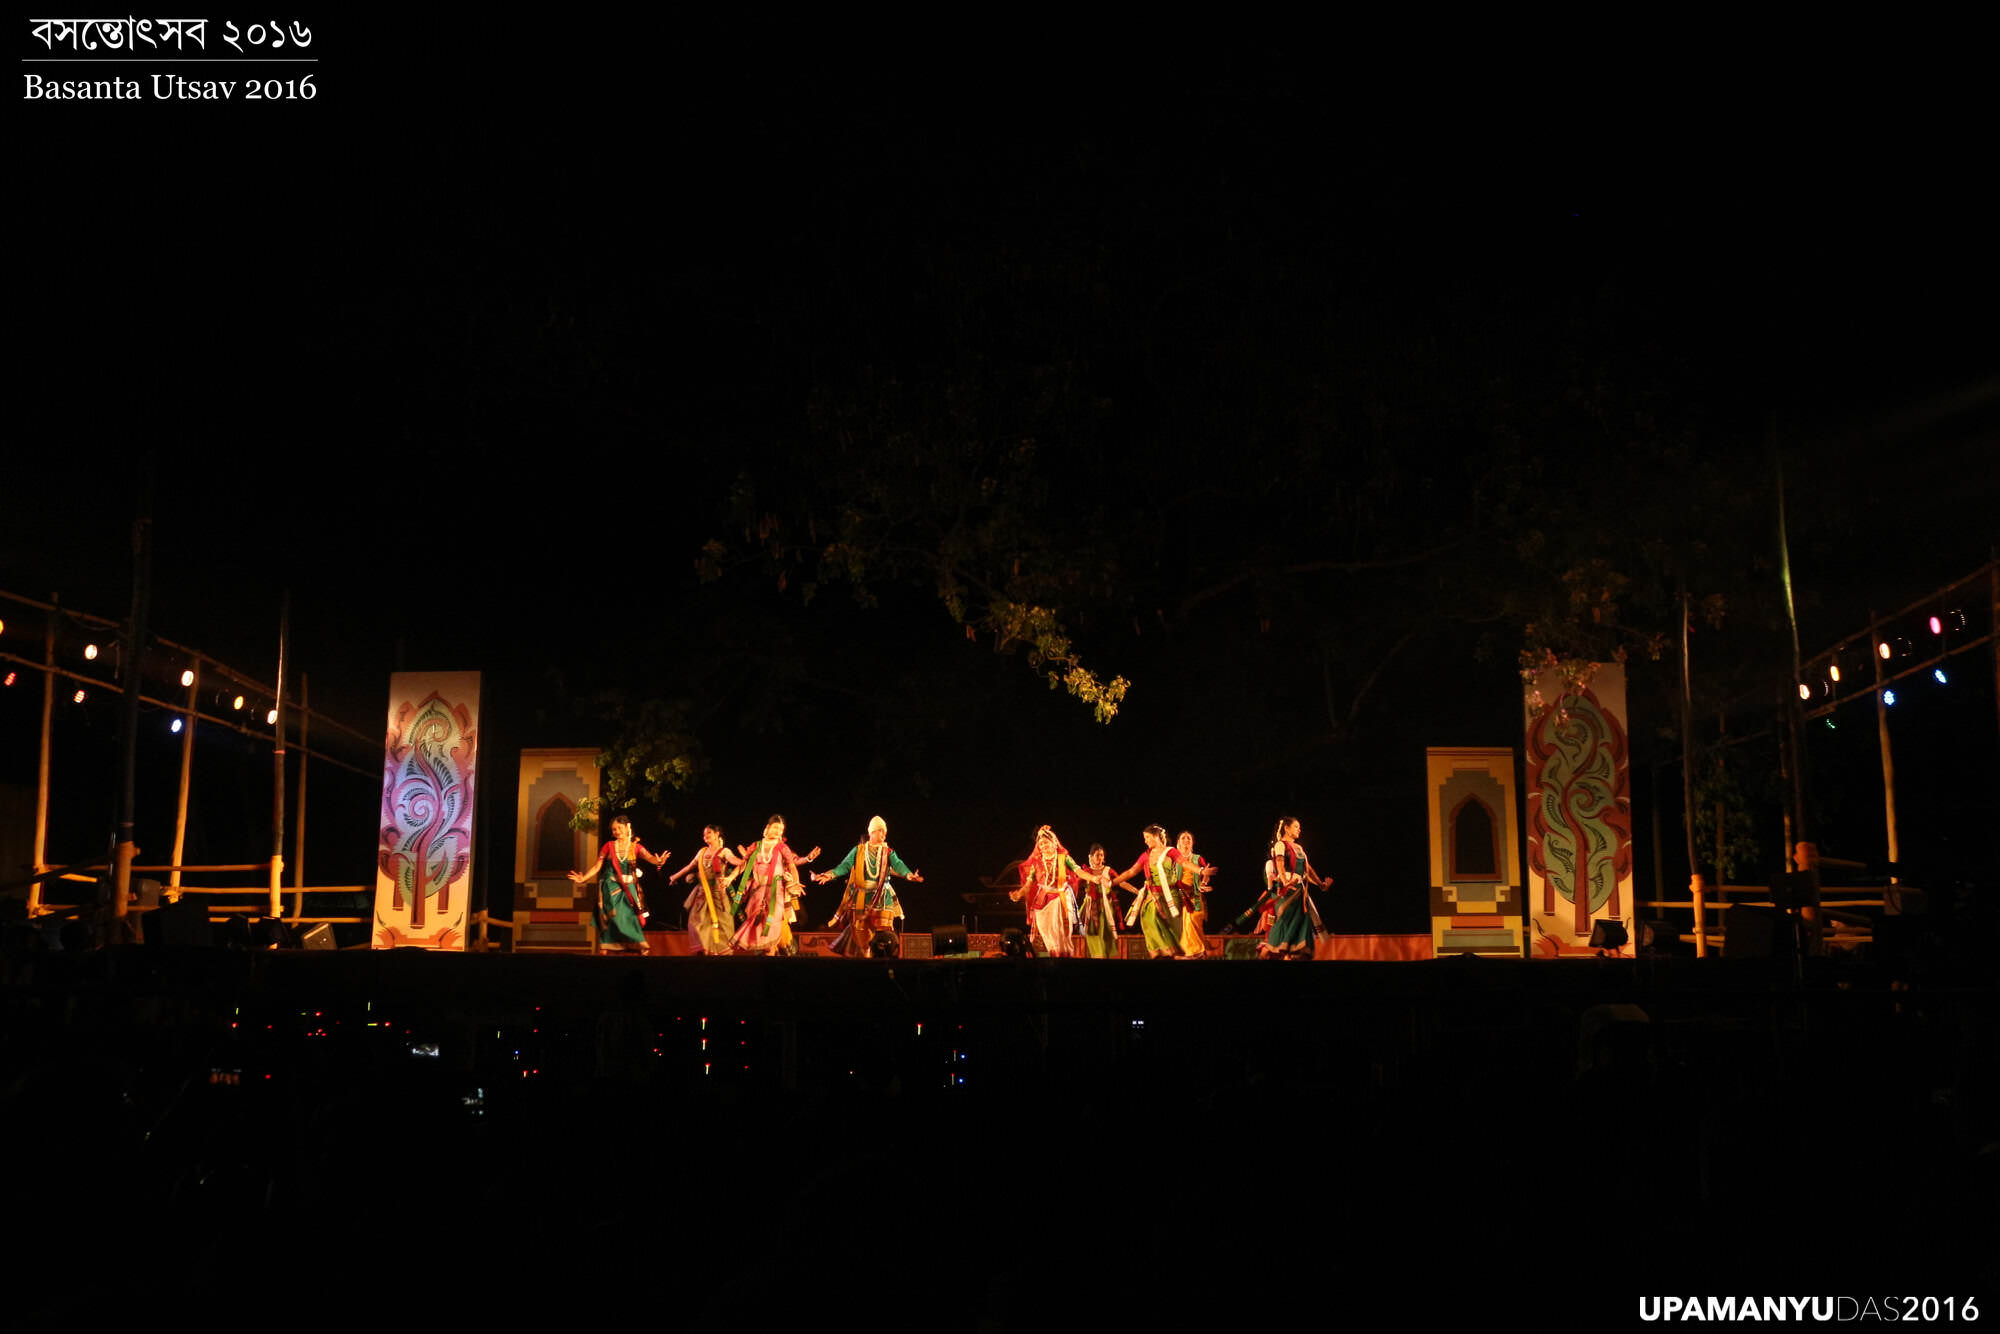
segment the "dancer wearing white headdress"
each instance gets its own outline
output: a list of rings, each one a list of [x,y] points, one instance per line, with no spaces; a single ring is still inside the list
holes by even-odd
[[[1037,951],[1047,957],[1068,957],[1076,918],[1075,892],[1080,869],[1048,825],[1039,828],[1034,852],[1021,865],[1021,885],[1009,898],[1024,902],[1031,931],[1035,937]]]
[[[857,845],[840,864],[812,877],[821,884],[847,874],[848,880],[839,911],[828,927],[841,929],[833,945],[834,952],[851,957],[866,957],[876,933],[885,931],[897,937],[897,923],[905,914],[889,877],[900,876],[912,883],[922,883],[921,874],[909,868],[886,842],[887,824],[878,814],[869,821],[866,839]]]

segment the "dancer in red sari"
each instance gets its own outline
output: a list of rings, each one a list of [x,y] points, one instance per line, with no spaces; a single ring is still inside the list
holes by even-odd
[[[1080,869],[1048,825],[1041,826],[1037,832],[1035,851],[1020,865],[1021,887],[1010,893],[1010,898],[1024,903],[1031,932],[1037,942],[1037,950],[1046,957],[1067,957],[1071,952],[1071,938],[1075,925],[1075,890]]]

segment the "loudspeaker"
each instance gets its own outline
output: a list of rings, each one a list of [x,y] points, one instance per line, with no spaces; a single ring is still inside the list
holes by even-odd
[[[150,945],[189,946],[209,946],[213,944],[213,933],[205,905],[190,896],[175,904],[167,905],[145,914],[142,918],[145,942]]]
[[[1723,912],[1724,958],[1762,958],[1785,957],[1791,953],[1791,934],[1789,921],[1781,911],[1775,908],[1739,904],[1730,906]]]
[[[1642,957],[1668,957],[1694,954],[1692,941],[1683,940],[1680,928],[1674,923],[1662,920],[1646,920],[1639,923],[1638,952]]]
[[[932,933],[932,958],[955,954],[964,954],[968,952],[968,937],[966,927],[961,923],[934,927]]]

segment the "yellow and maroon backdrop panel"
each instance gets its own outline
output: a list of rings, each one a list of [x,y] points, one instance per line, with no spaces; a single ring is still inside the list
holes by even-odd
[[[464,950],[470,897],[480,676],[479,672],[392,674],[378,843],[378,876],[372,942],[375,948],[415,946],[439,950]]]
[[[1433,955],[1466,954],[1521,957],[1525,949],[1524,908],[1520,863],[1514,751],[1510,748],[1426,748],[1429,805],[1431,942]]]
[[[1528,905],[1532,921],[1531,956],[1596,955],[1587,945],[1596,921],[1615,921],[1627,926],[1627,942],[1612,952],[1629,957],[1633,952],[1630,927],[1634,916],[1632,874],[1633,854],[1625,678],[1620,664],[1597,664],[1582,684],[1565,692],[1565,679],[1553,670],[1536,679],[1527,690],[1526,758]]]
[[[598,749],[572,748],[522,750],[517,798],[513,913],[515,950],[591,951],[595,885],[576,885],[568,880],[569,872],[589,867],[600,845],[594,829],[579,831],[572,826],[575,814],[585,801],[599,796]]]

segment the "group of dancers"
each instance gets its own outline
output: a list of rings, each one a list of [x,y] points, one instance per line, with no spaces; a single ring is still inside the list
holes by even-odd
[[[1121,874],[1107,867],[1103,845],[1092,844],[1084,862],[1076,861],[1050,826],[1042,825],[1029,855],[1018,863],[1019,887],[1008,896],[1023,904],[1034,951],[1050,957],[1068,957],[1079,935],[1089,958],[1119,957],[1119,890],[1135,896],[1122,915],[1123,925],[1138,927],[1151,958],[1203,958],[1210,952],[1205,930],[1209,884],[1217,868],[1195,852],[1193,834],[1183,831],[1171,847],[1163,826],[1146,826],[1141,856]],[[819,856],[819,846],[799,857],[786,842],[784,817],[773,814],[757,843],[730,848],[718,825],[703,828],[704,848],[667,880],[694,882],[684,903],[691,952],[708,955],[796,953],[794,929],[804,892],[805,867]],[[820,884],[846,877],[839,909],[826,928],[838,931],[831,950],[848,958],[897,953],[903,908],[892,881],[923,882],[887,843],[887,823],[879,816],[870,819],[866,835],[837,866],[810,876]],[[1235,921],[1242,928],[1255,916],[1260,956],[1281,959],[1310,957],[1315,937],[1323,930],[1310,890],[1330,883],[1312,867],[1299,840],[1300,821],[1279,819],[1269,844],[1262,897]],[[569,875],[574,883],[598,882],[599,946],[607,952],[647,952],[640,862],[664,868],[669,854],[654,854],[635,836],[630,818],[618,815],[594,865]]]

